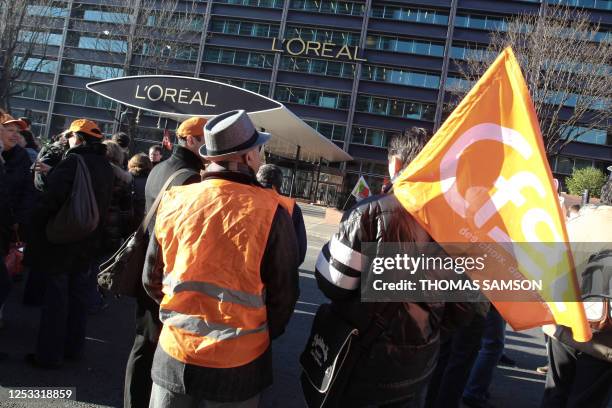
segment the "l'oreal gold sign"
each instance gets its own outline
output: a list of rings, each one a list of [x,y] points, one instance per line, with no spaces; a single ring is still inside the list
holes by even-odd
[[[294,38],[287,40],[282,38],[279,43],[276,38],[273,38],[271,51],[280,52],[286,52],[293,56],[313,56],[337,59],[344,58],[353,61],[368,61],[358,57],[360,47],[344,45],[340,46],[331,42],[327,42],[305,41],[300,38]]]

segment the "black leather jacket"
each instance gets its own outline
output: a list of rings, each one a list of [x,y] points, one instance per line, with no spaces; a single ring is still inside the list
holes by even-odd
[[[403,303],[398,308],[387,328],[366,354],[361,359],[352,374],[344,399],[348,406],[377,405],[401,401],[426,385],[435,367],[437,361],[441,331],[469,321],[473,314],[471,306],[459,303]],[[332,308],[345,320],[362,331],[369,326],[375,313],[379,312],[383,303],[361,303],[360,298],[360,283],[363,274],[369,273],[369,265],[361,253],[361,242],[374,242],[380,244],[392,242],[431,242],[431,237],[403,207],[391,190],[390,194],[371,197],[361,202],[345,214],[337,232],[324,247],[318,260],[315,274],[319,287],[332,302]],[[335,273],[326,272],[331,264]],[[353,269],[362,262],[361,270]]]

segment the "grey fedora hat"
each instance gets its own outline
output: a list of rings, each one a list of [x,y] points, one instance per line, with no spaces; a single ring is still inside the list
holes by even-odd
[[[200,155],[204,158],[210,160],[243,154],[252,149],[268,142],[271,136],[270,133],[258,132],[250,119],[244,110],[234,110],[216,116],[206,123],[204,128],[205,132],[205,144],[200,149]]]

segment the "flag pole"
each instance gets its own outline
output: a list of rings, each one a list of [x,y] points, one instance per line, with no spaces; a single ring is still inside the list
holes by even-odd
[[[353,194],[349,194],[349,195],[342,208],[343,212],[344,211],[346,206],[352,195]]]

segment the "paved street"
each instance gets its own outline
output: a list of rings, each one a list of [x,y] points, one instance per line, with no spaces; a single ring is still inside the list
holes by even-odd
[[[10,352],[10,360],[0,363],[0,388],[15,388],[27,386],[54,386],[77,387],[76,402],[52,402],[23,404],[0,401],[0,407],[119,407],[122,402],[124,365],[130,350],[133,336],[133,302],[128,299],[111,299],[109,309],[89,319],[87,343],[87,356],[80,362],[67,362],[61,370],[49,371],[32,369],[23,362],[23,356],[34,349],[38,319],[38,310],[21,306],[23,283],[18,283],[14,288],[4,314],[8,323],[7,328],[0,331],[0,351]],[[322,223],[320,212],[309,208],[305,209],[309,242],[307,258],[300,270],[301,296],[294,315],[284,336],[274,343],[275,385],[265,392],[262,407],[303,407],[299,380],[298,358],[309,332],[311,322],[317,307],[324,299],[317,289],[313,274],[315,260],[321,247],[336,228]],[[543,377],[535,373],[535,368],[546,363],[542,337],[538,329],[519,333],[509,332],[507,339],[507,354],[518,361],[519,368],[501,368],[497,370],[491,391],[492,401],[496,407],[537,407],[543,390]]]

